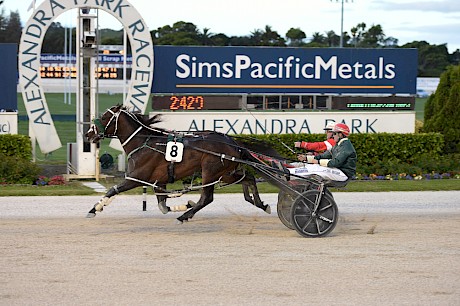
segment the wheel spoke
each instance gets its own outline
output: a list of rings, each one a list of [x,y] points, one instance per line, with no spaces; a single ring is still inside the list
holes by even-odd
[[[329,205],[326,206],[318,210],[320,211],[320,212],[330,208],[333,206],[330,202]]]
[[[321,230],[320,229],[319,219],[317,217],[315,220],[317,229],[318,235],[322,234]]]
[[[310,219],[312,218],[312,214],[307,212],[299,212],[301,213],[296,213],[294,214],[294,218],[303,217]]]
[[[306,229],[310,224],[313,219],[314,218],[310,217],[302,229],[302,231],[306,232],[305,231]]]
[[[301,203],[311,214],[312,212],[312,208],[310,207],[314,207],[314,203],[308,199],[304,198],[305,199],[302,199]],[[309,204],[305,202],[308,201],[311,205],[312,206],[307,205]]]

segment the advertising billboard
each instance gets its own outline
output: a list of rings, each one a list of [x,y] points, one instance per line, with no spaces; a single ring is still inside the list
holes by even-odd
[[[304,93],[327,94],[408,94],[412,95],[416,93],[417,62],[417,49],[365,49],[343,48],[293,48],[271,47],[207,47],[185,46],[155,46],[155,71],[152,92],[156,94],[177,93],[232,93]]]

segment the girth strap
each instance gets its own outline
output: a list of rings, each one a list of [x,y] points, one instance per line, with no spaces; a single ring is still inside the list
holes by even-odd
[[[167,171],[168,173],[168,183],[173,183],[175,182],[174,165],[176,163],[172,162],[168,165]]]

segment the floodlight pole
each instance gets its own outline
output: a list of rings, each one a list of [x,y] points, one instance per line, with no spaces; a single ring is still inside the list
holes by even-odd
[[[341,2],[341,25],[340,42],[340,48],[343,48],[343,29],[344,11],[344,2],[348,2],[348,0],[336,0],[336,2]]]
[[[344,0],[341,0],[341,27],[340,44],[340,48],[343,48],[343,23],[344,7]]]

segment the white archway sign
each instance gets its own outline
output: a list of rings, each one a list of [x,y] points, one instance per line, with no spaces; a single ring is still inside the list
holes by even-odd
[[[67,10],[78,8],[87,8],[100,9],[110,14],[120,21],[126,30],[132,49],[132,67],[131,82],[125,104],[133,110],[144,113],[149,99],[153,75],[153,45],[147,25],[134,7],[126,0],[49,0],[45,0],[33,13],[23,30],[19,47],[18,63],[19,81],[26,110],[38,143],[42,152],[47,153],[54,151],[62,146],[53,123],[45,98],[40,75],[40,59],[42,43],[47,30],[55,18]]]

